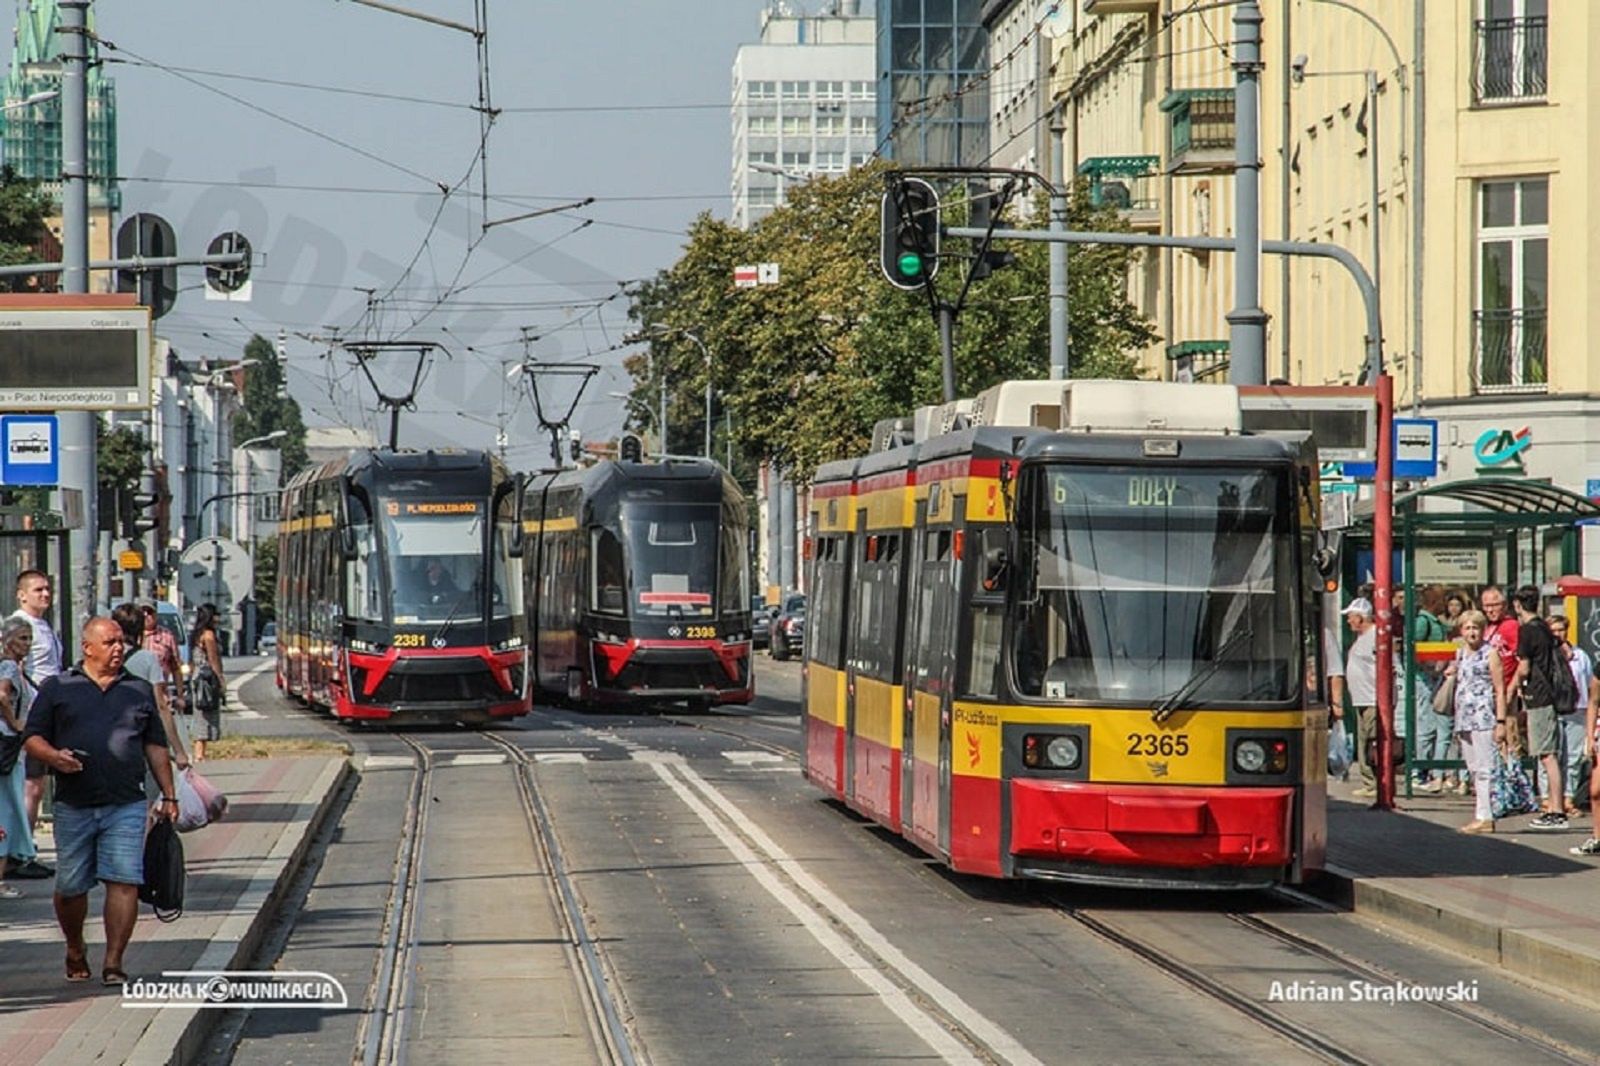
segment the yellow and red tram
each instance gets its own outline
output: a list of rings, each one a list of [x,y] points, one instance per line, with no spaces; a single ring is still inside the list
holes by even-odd
[[[820,468],[813,483],[808,532],[810,599],[804,694],[806,773],[818,786],[960,870],[999,877],[1237,887],[1298,880],[1323,862],[1327,714],[1320,661],[1317,464],[1308,442],[1241,433],[1237,394],[1231,387],[1135,382],[1011,382],[978,397],[968,426]]]

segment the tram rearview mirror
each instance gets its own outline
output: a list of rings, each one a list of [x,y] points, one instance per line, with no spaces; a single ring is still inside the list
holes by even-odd
[[[985,592],[1002,592],[1006,589],[1009,566],[1008,555],[1003,547],[993,547],[985,551],[983,558],[982,587]]]
[[[1319,545],[1313,553],[1312,561],[1320,576],[1326,579],[1334,577],[1337,573],[1342,535],[1335,531],[1322,531],[1319,536]]]

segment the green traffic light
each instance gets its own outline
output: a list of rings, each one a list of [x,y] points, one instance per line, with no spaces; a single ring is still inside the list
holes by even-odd
[[[923,260],[919,254],[912,252],[901,253],[897,263],[900,274],[906,277],[916,277],[921,275],[923,271]]]

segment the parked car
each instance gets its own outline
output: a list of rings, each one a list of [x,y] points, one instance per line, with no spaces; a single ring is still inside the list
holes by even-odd
[[[775,660],[784,660],[801,652],[804,638],[806,610],[806,598],[804,594],[793,593],[786,596],[778,612],[771,621],[769,641],[769,653]]]
[[[260,654],[269,656],[275,654],[277,645],[276,621],[268,621],[263,626],[258,637],[258,649]]]
[[[757,648],[768,647],[773,608],[766,604],[763,597],[755,596],[752,602],[752,645]]]

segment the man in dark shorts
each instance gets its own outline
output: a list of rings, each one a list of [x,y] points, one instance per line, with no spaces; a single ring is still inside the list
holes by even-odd
[[[105,885],[106,952],[101,976],[105,985],[126,984],[123,956],[137,917],[146,811],[143,783],[147,763],[161,790],[160,817],[176,817],[177,803],[167,744],[150,685],[124,672],[124,640],[121,628],[109,618],[97,617],[85,624],[82,642],[83,662],[39,686],[25,732],[25,750],[51,767],[56,777],[54,816],[57,862],[54,906],[67,945],[66,974],[68,981],[86,981],[91,975],[83,933],[89,893],[96,879]]]
[[[1548,776],[1547,809],[1529,823],[1528,829],[1543,831],[1565,831],[1569,826],[1563,807],[1562,770],[1559,757],[1560,745],[1554,688],[1550,671],[1556,644],[1547,625],[1539,616],[1540,594],[1538,587],[1526,585],[1517,589],[1512,601],[1520,624],[1516,653],[1518,665],[1508,688],[1520,691],[1527,718],[1529,754],[1541,762]],[[1566,668],[1562,659],[1559,667]]]

